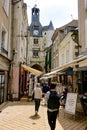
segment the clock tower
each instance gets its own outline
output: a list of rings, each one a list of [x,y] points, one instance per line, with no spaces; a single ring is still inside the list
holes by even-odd
[[[40,12],[39,7],[38,9],[36,5],[32,8],[31,13],[31,23],[29,27],[30,34],[29,41],[28,61],[27,60],[28,65],[35,69],[39,70],[43,72],[45,72],[45,59],[46,49],[48,46],[48,45],[50,46],[52,42],[51,39],[52,35],[54,30],[52,22],[50,22],[50,24],[46,26],[42,26],[39,19],[40,17]]]
[[[39,8],[36,7],[36,4],[32,9],[32,19],[30,27],[30,32],[31,36],[39,36],[37,37],[42,36],[42,26],[39,20],[39,17],[40,13],[39,15],[40,11]]]

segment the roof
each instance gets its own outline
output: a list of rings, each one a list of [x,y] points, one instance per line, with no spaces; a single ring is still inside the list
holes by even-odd
[[[58,29],[58,30],[62,30],[66,28],[67,27],[71,26],[72,27],[78,27],[78,20],[72,20],[72,21],[59,28]]]
[[[49,25],[45,26],[43,26],[43,31],[50,30],[54,30],[54,27],[52,21],[50,21]]]

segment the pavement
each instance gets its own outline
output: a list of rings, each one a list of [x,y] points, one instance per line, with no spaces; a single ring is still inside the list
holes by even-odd
[[[0,105],[0,111],[1,109],[0,118],[0,130],[50,130],[50,128],[48,124],[47,117],[47,110],[46,105],[45,107],[42,103],[39,110],[39,116],[35,117],[34,116],[35,113],[34,108],[34,102],[17,101],[12,101],[14,102],[7,102],[2,105]],[[56,129],[54,130],[87,130],[86,128],[87,126],[87,118],[82,115],[78,114],[78,117],[77,115],[76,119],[71,115],[66,114],[64,113],[64,109],[65,108],[61,107],[60,108],[59,116],[56,123]]]

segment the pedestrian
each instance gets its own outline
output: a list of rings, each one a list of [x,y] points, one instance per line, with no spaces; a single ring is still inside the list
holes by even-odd
[[[45,96],[46,94],[49,90],[48,82],[45,82],[42,87],[42,95],[44,103],[44,105],[47,105],[47,100],[46,102]]]
[[[65,107],[66,100],[68,91],[69,90],[65,87],[60,97],[60,99],[61,105]]]
[[[40,103],[42,96],[42,90],[40,84],[41,83],[36,83],[36,85],[34,89],[34,94],[35,106],[35,116],[38,116],[39,106],[40,108]]]
[[[81,95],[80,94],[80,99],[84,113],[87,117],[87,91],[85,92]]]
[[[61,95],[63,91],[63,87],[61,83],[57,83],[56,88],[56,90],[59,96]]]
[[[47,93],[46,95],[47,101],[47,112],[48,122],[51,129],[51,130],[55,130],[56,126],[56,120],[59,113],[59,109],[60,103],[58,94],[56,90],[56,83],[51,83],[50,85],[50,89]]]
[[[45,93],[46,95],[47,91],[49,91],[49,89],[48,82],[45,82],[42,87],[42,91],[44,95]]]

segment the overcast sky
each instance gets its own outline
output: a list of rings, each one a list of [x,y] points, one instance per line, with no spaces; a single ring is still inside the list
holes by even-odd
[[[27,7],[28,11],[28,20],[30,25],[31,21],[31,10],[35,5],[36,3],[38,9],[39,8],[40,10],[40,21],[42,25],[42,26],[49,25],[50,21],[52,21],[55,29],[56,28],[57,28],[62,26],[66,24],[71,21],[73,20],[71,19],[78,19],[78,5],[77,1],[79,0],[24,0],[25,3],[27,3],[28,9]]]

